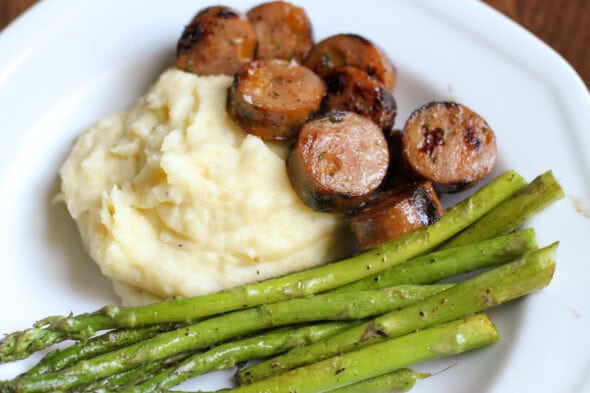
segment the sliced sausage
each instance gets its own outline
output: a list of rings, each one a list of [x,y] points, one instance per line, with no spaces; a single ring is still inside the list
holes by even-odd
[[[313,71],[296,63],[278,59],[267,59],[252,62],[243,66],[235,76],[233,83],[228,92],[227,107],[228,112],[235,122],[248,132],[268,140],[294,140],[302,125],[310,116],[318,110],[325,93],[325,84]]]
[[[397,110],[397,105],[392,95],[382,83],[375,79],[371,78],[368,74],[361,70],[350,66],[339,66],[328,70],[322,75],[327,87],[326,96],[322,103],[321,112],[329,112],[339,110],[354,112],[361,115],[369,118],[384,130],[388,130],[393,126]]]
[[[347,217],[351,229],[361,250],[366,250],[438,221],[443,214],[443,209],[435,191],[430,182],[419,182],[406,184],[385,192],[380,193],[352,214]]]
[[[304,9],[295,6],[289,3],[281,1],[275,1],[256,6],[249,11],[247,15],[255,30],[258,38],[258,46],[256,54],[256,59],[266,59],[275,58],[289,60],[294,60],[300,63],[309,51],[313,45],[313,36],[311,23]]]
[[[371,120],[351,112],[333,112],[308,121],[302,128],[288,160],[288,174],[294,189],[306,205],[317,211],[336,213],[349,211],[367,200],[379,186],[386,172],[389,159],[386,140],[380,128]]]
[[[382,183],[379,188],[379,191],[387,191],[395,188],[403,184],[411,182],[411,180],[405,174],[404,169],[402,151],[402,131],[398,129],[390,129],[388,130],[384,130],[384,134],[387,141],[390,157],[390,161],[386,175]]]
[[[342,65],[348,65],[359,69],[383,83],[389,91],[393,90],[395,83],[395,70],[391,61],[381,49],[368,40],[358,35],[352,34],[338,34],[327,38],[314,45],[305,59],[303,64],[322,75],[327,69]]]
[[[494,133],[485,120],[466,106],[453,102],[434,102],[425,105],[413,112],[405,124],[402,140],[402,150],[405,164],[410,173],[415,176],[433,182],[438,190],[448,192],[457,192],[472,186],[488,174],[496,162],[496,142]]]
[[[229,7],[221,6],[215,6],[202,9],[185,28],[177,44],[177,54],[176,65],[178,69],[202,75],[209,75],[220,74],[233,75],[241,65],[254,59],[257,42],[256,34],[253,27],[243,14]]]

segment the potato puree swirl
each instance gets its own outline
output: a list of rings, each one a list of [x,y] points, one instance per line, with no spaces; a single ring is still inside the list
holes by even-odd
[[[214,292],[248,282],[257,281],[314,266],[343,257],[352,251],[343,220],[337,216],[313,212],[303,204],[292,190],[285,169],[286,146],[269,146],[257,137],[245,133],[230,119],[225,110],[226,92],[232,80],[227,76],[202,77],[172,69],[166,71],[129,112],[113,114],[101,120],[82,134],[61,169],[62,191],[68,210],[77,223],[83,243],[104,274],[111,279],[126,305],[173,296],[188,296]],[[141,292],[149,296],[137,297]]]

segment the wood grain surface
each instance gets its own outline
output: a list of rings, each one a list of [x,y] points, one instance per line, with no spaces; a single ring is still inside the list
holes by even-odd
[[[564,57],[580,75],[587,86],[590,86],[590,0],[481,0],[503,13],[530,31],[548,44]],[[36,0],[0,0],[0,30],[36,2]]]

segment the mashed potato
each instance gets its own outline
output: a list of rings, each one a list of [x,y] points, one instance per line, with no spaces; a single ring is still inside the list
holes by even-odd
[[[78,225],[84,245],[105,274],[115,282],[115,288],[127,305],[178,295],[187,296],[208,293],[318,265],[348,255],[351,250],[342,219],[336,216],[313,212],[302,204],[290,186],[285,167],[286,146],[269,146],[257,137],[244,133],[227,115],[225,109],[226,91],[232,80],[226,76],[202,77],[176,70],[167,70],[129,112],[110,115],[82,134],[61,169],[62,192],[69,211]]]

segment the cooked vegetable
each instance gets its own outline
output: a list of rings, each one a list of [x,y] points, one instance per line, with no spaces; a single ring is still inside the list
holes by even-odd
[[[270,356],[287,350],[294,347],[298,347],[318,341],[323,338],[341,331],[358,323],[354,322],[333,322],[301,327],[289,327],[218,345],[207,351],[193,355],[173,366],[165,369],[159,373],[152,376],[144,382],[122,391],[126,393],[136,392],[140,393],[156,392],[171,388],[192,377],[211,371],[231,368],[240,362]]]
[[[316,362],[343,353],[377,343],[383,342],[386,338],[399,337],[424,328],[449,321],[502,304],[544,287],[551,281],[555,267],[555,256],[557,243],[548,247],[530,252],[515,261],[480,274],[457,284],[453,287],[414,304],[378,317],[371,321],[327,338],[315,344],[292,350],[284,354],[239,371],[236,376],[240,383],[246,384],[299,367]]]
[[[427,287],[413,286],[383,290],[320,295],[266,304],[244,310],[239,310],[189,325],[182,326],[177,329],[155,335],[144,340],[80,362],[60,371],[40,375],[24,376],[8,383],[8,388],[14,392],[44,392],[70,389],[110,375],[134,368],[143,364],[161,360],[190,351],[194,351],[243,335],[250,334],[268,328],[306,322],[326,320],[356,320],[378,315],[417,301],[449,287],[449,283]]]
[[[499,333],[487,315],[478,314],[465,319],[434,326],[396,338],[392,337],[380,340],[379,344],[366,346],[362,348],[358,347],[353,351],[339,355],[263,380],[226,391],[233,393],[307,392],[320,392],[342,387],[400,369],[419,362],[439,357],[458,354],[479,347],[493,343],[499,339]]]
[[[530,183],[493,209],[481,219],[443,245],[440,249],[448,249],[491,238],[513,230],[519,227],[534,215],[546,207],[564,197],[564,192],[551,171],[547,171],[537,177]]]
[[[335,263],[263,282],[250,284],[227,291],[193,298],[178,298],[138,307],[124,307],[108,306],[94,312],[71,316],[54,316],[41,320],[31,328],[7,335],[0,342],[0,361],[9,361],[27,357],[31,353],[63,340],[88,338],[100,330],[175,322],[187,323],[208,316],[286,299],[306,296],[336,288],[376,273],[432,250],[480,218],[519,189],[526,183],[522,177],[513,171],[508,171],[447,211],[437,223],[408,234],[376,248]]]
[[[360,290],[394,286],[411,283],[416,284],[427,284],[432,283],[455,276],[498,265],[514,260],[526,252],[538,248],[533,229],[525,229],[514,233],[489,240],[460,247],[435,252],[414,258],[404,263],[396,265],[381,272],[344,286],[334,289],[333,292],[345,292],[353,290]]]

